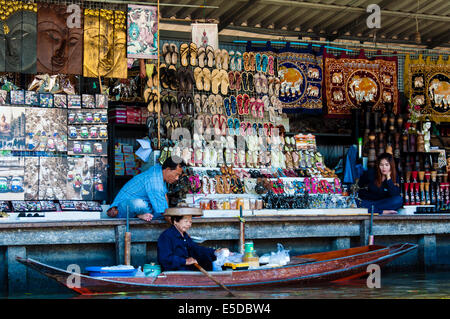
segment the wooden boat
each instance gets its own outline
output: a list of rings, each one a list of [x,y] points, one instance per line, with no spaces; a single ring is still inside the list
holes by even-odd
[[[241,289],[265,286],[298,285],[322,282],[331,282],[349,280],[362,277],[368,275],[367,268],[371,263],[381,266],[406,253],[417,248],[417,244],[403,243],[390,246],[371,245],[327,252],[317,253],[291,257],[291,261],[287,265],[273,268],[262,268],[243,270],[214,271],[209,273],[230,289]],[[80,294],[86,295],[93,294],[108,294],[126,292],[136,292],[178,290],[185,289],[219,289],[222,288],[209,278],[200,272],[194,271],[177,271],[163,272],[155,277],[95,277],[74,273],[47,265],[34,260],[16,257],[19,262],[37,271]]]

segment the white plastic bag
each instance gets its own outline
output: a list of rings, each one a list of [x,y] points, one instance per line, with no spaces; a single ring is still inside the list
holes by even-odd
[[[287,264],[290,260],[289,254],[289,250],[285,250],[282,244],[278,243],[277,246],[278,249],[277,252],[272,252],[270,257],[269,260],[269,264],[274,265],[279,265],[283,266]]]

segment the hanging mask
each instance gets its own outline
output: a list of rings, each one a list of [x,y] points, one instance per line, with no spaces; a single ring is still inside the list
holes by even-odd
[[[7,1],[0,6],[0,72],[36,73],[36,49],[37,45],[36,26],[36,20],[37,4],[28,4],[18,1]]]
[[[82,68],[83,29],[81,19],[81,27],[78,28],[74,27],[69,28],[67,20],[71,12],[67,13],[67,7],[64,5],[60,5],[43,3],[39,3],[37,14],[37,38],[39,45],[37,53],[37,71],[45,73],[82,74]]]
[[[83,75],[86,77],[95,77],[102,76],[110,78],[127,78],[126,37],[126,16],[125,12],[108,10],[85,9],[84,14],[84,54]]]

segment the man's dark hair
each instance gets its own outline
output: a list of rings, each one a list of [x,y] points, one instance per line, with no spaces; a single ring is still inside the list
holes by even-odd
[[[165,170],[163,169],[169,168],[170,170],[174,170],[178,168],[179,165],[182,168],[186,166],[185,162],[179,157],[178,156],[174,156],[172,157],[168,157],[162,165],[162,169]]]

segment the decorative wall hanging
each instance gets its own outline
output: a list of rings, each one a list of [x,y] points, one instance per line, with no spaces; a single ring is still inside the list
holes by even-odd
[[[405,94],[410,100],[412,104],[420,106],[422,116],[428,116],[432,121],[443,122],[450,122],[450,61],[444,61],[441,55],[437,61],[431,61],[429,56],[425,61],[421,54],[417,60],[411,60],[408,54],[405,59],[405,79],[407,75],[407,81],[405,81]]]
[[[362,103],[366,102],[373,103],[373,110],[385,112],[385,104],[390,104],[393,106],[392,110],[396,115],[398,111],[397,67],[396,58],[377,59],[371,60],[367,59],[364,55],[364,51],[362,49],[359,57],[348,57],[344,55],[338,58],[330,54],[325,54],[325,86],[328,114],[335,115],[351,115],[351,108],[359,108]]]
[[[127,24],[128,28],[127,39],[127,58],[152,59],[157,59],[158,53],[158,45],[157,41],[158,37],[157,30],[158,32],[158,20],[157,7],[151,6],[128,5],[128,15]]]
[[[214,50],[219,49],[218,32],[218,28],[217,24],[195,23],[197,24],[191,24],[192,32],[192,42],[196,44],[197,48],[211,46]]]
[[[126,37],[126,13],[122,11],[118,11],[99,9],[84,9],[84,46],[83,75],[86,77],[96,77],[101,76],[111,78],[127,78]]]
[[[322,61],[322,54],[316,54],[311,50],[302,51],[301,53],[285,51],[277,53],[278,74],[281,83],[279,99],[283,104],[283,112],[289,112],[301,110],[311,113],[318,112],[322,112]]]
[[[36,49],[37,45],[36,24],[37,18],[36,14],[37,10],[37,4],[30,4],[19,1],[2,1],[0,8],[0,72],[36,73]]]
[[[74,74],[78,75],[82,74],[83,32],[83,20],[81,19],[81,28],[68,28],[67,19],[71,13],[67,13],[67,6],[45,3],[39,3],[37,14],[37,40],[39,44],[37,51],[37,72],[50,73]]]

